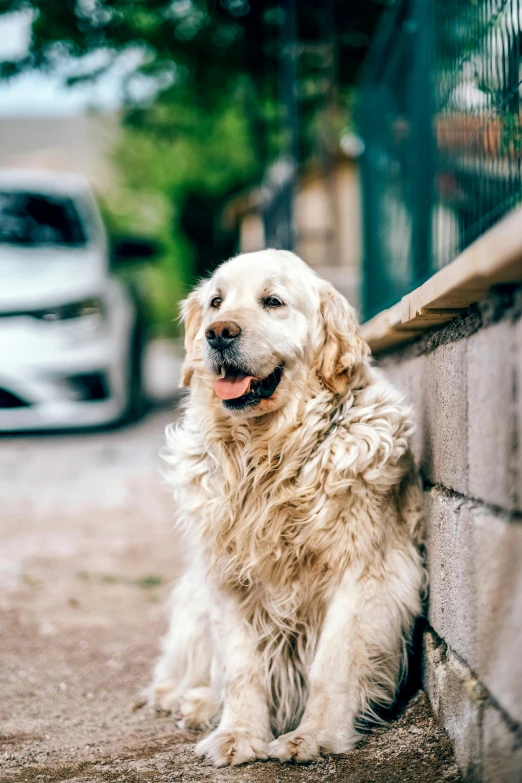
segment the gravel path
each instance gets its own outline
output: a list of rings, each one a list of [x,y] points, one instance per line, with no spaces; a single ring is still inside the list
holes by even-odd
[[[299,768],[271,762],[217,771],[195,759],[192,747],[197,735],[177,730],[172,719],[139,707],[141,689],[146,686],[166,622],[164,607],[169,585],[179,572],[182,558],[178,541],[171,530],[172,505],[160,479],[158,454],[165,425],[173,415],[165,410],[154,412],[133,428],[92,434],[5,438],[0,440],[0,783],[67,781],[136,783],[210,780],[248,783],[252,781],[344,781],[380,783],[459,781],[447,737],[436,725],[422,693],[418,693],[398,720],[364,739],[354,752]]]

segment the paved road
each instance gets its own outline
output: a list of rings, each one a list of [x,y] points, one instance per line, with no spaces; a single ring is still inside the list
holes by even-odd
[[[166,409],[152,413],[135,427],[95,434],[5,438],[0,443],[0,783],[63,781],[89,783],[127,783],[216,780],[236,783],[254,781],[344,781],[381,783],[459,780],[446,737],[436,726],[421,693],[396,723],[365,740],[353,753],[304,767],[285,767],[273,762],[218,772],[196,760],[191,747],[197,735],[176,730],[173,719],[138,707],[141,688],[146,687],[165,622],[164,606],[169,584],[180,571],[182,556],[179,542],[171,529],[172,504],[160,478],[158,455],[165,425],[173,416]]]

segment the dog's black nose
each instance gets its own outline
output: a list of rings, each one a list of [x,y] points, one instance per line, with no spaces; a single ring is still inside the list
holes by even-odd
[[[210,346],[215,349],[222,350],[229,347],[235,339],[239,337],[241,333],[241,328],[235,321],[215,321],[206,329],[205,334],[207,340]]]

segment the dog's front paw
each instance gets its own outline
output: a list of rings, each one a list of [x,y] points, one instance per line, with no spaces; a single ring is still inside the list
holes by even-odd
[[[263,738],[257,737],[252,730],[243,728],[231,729],[218,729],[197,744],[195,750],[198,755],[206,757],[217,767],[229,765],[235,766],[256,760],[264,760],[268,759],[267,748],[267,741]]]
[[[269,757],[277,759],[282,762],[293,761],[299,763],[303,763],[319,759],[323,755],[344,753],[352,749],[359,739],[355,732],[345,731],[335,731],[315,730],[303,727],[283,735],[269,744],[268,749]]]
[[[270,758],[275,758],[282,762],[292,761],[302,763],[318,759],[321,755],[320,747],[316,736],[298,729],[283,735],[269,744],[268,751]]]

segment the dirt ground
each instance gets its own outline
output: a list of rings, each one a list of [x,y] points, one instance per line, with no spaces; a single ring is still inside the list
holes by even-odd
[[[171,530],[172,504],[160,478],[158,453],[166,423],[173,417],[168,410],[155,411],[133,428],[92,434],[2,438],[0,442],[0,779],[1,783],[69,781],[128,783],[214,780],[247,783],[254,781],[336,781],[374,783],[459,781],[447,736],[435,723],[423,694],[418,693],[398,720],[364,739],[353,752],[302,767],[266,762],[233,769],[215,770],[197,759],[192,750],[197,734],[177,730],[172,718],[139,706],[141,689],[146,686],[166,622],[164,607],[170,583],[178,575],[182,560],[179,541]]]

